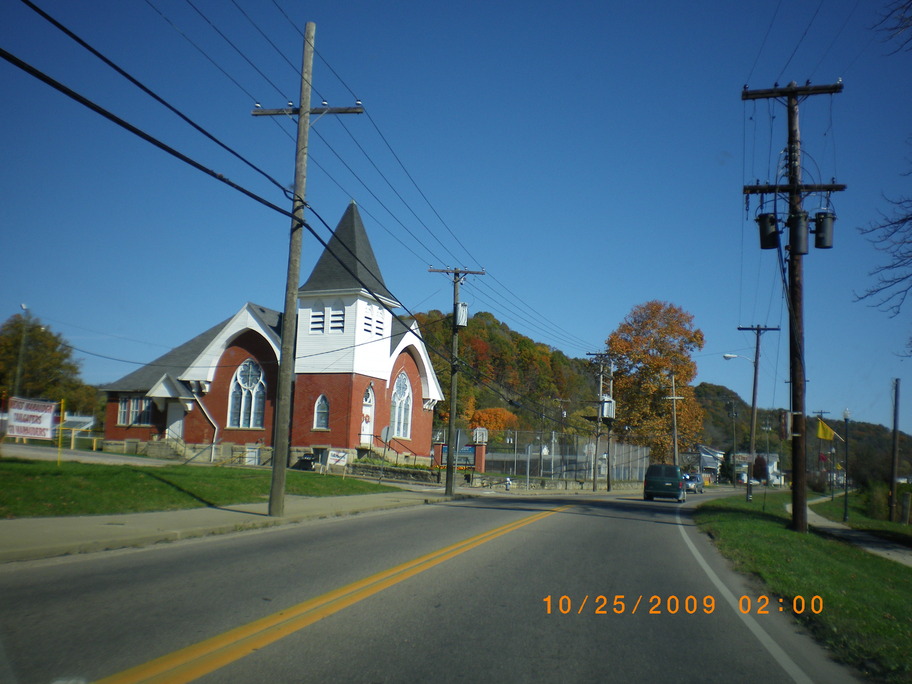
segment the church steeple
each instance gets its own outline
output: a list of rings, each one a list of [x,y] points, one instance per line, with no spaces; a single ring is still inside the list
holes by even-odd
[[[386,287],[356,204],[352,201],[339,222],[326,248],[316,264],[309,278],[299,290],[299,295],[305,294],[310,295],[318,293],[367,293],[367,289],[397,307],[400,305]]]

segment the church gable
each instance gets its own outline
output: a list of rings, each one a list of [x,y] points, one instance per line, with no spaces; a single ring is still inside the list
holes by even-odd
[[[271,349],[272,356],[278,358],[280,351],[281,314],[277,312],[248,302],[240,311],[222,326],[205,347],[181,375],[181,379],[190,381],[194,380],[207,383],[211,382],[221,356],[237,337],[251,330],[259,335]]]

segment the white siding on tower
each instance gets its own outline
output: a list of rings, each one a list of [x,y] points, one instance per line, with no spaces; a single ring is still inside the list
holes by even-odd
[[[299,306],[295,373],[354,373],[385,380],[390,362],[390,346],[391,314],[374,302],[355,296],[323,293],[320,298],[301,298]],[[314,321],[322,321],[324,325],[315,325]]]

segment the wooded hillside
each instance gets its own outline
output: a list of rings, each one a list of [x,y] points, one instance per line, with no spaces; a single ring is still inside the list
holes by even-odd
[[[482,425],[491,429],[544,429],[573,432],[592,431],[592,423],[583,416],[595,416],[598,391],[597,368],[587,359],[576,359],[515,332],[488,312],[479,312],[469,318],[468,326],[459,330],[460,373],[457,392],[458,404],[457,422],[462,428]],[[727,452],[749,450],[750,404],[727,387],[700,382],[693,390],[704,411],[703,430],[699,443]],[[892,431],[885,426],[851,421],[850,426],[850,471],[860,480],[888,480],[892,450]],[[437,406],[435,424],[442,428],[447,424],[449,412],[450,364],[452,315],[433,310],[415,315],[431,353],[431,358],[446,399]],[[756,451],[783,454],[788,463],[791,445],[788,439],[780,439],[780,409],[759,408],[758,413]],[[837,449],[838,462],[843,461],[844,443],[838,440],[819,442],[816,436],[817,417],[808,418],[807,448],[812,461],[816,454]],[[909,474],[912,464],[909,459],[912,442],[908,435],[900,434],[901,474]],[[844,422],[838,419],[826,421],[840,436],[844,431]],[[695,445],[680,444],[681,450],[691,450]]]
[[[538,429],[542,420],[549,422],[548,429],[557,429],[568,422],[585,425],[578,416],[585,414],[595,415],[594,403],[597,397],[597,379],[587,359],[571,359],[563,353],[515,332],[488,312],[479,312],[469,319],[468,326],[459,330],[459,357],[461,362],[457,388],[458,420],[466,426],[478,410],[498,409],[509,411],[515,418],[515,423],[504,427],[516,429]],[[431,353],[433,364],[446,398],[438,407],[436,417],[441,426],[446,424],[449,414],[450,374],[450,355],[452,335],[452,315],[433,310],[415,315]],[[492,429],[499,428],[485,424]]]

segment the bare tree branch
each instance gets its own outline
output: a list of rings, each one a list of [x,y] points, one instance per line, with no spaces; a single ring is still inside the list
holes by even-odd
[[[905,301],[912,291],[912,199],[902,198],[898,200],[889,200],[894,207],[893,215],[889,217],[884,215],[882,221],[859,230],[874,247],[889,256],[888,262],[879,266],[870,272],[877,282],[860,295],[856,295],[858,300],[870,299],[874,301],[874,305],[894,316],[899,314]]]
[[[893,53],[905,50],[912,50],[912,0],[895,0],[887,5],[886,13],[876,25],[877,29],[885,33],[888,40],[897,42],[898,46]]]

